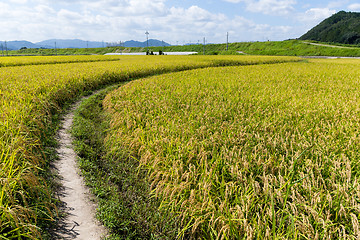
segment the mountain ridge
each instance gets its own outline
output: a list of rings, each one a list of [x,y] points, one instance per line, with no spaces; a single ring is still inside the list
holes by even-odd
[[[103,42],[95,41],[86,41],[78,39],[49,39],[39,42],[33,43],[29,41],[24,40],[6,41],[0,41],[0,50],[18,50],[22,48],[40,48],[51,49],[56,48],[60,49],[67,48],[98,48],[110,46],[114,46],[133,47],[147,47],[147,41],[142,42],[133,40],[122,42],[120,45],[120,42],[112,43]],[[149,39],[148,43],[149,47],[168,46],[172,46],[165,42],[155,39]]]
[[[299,38],[301,40],[313,40],[321,42],[327,42],[347,44],[360,44],[360,12],[349,12],[341,11],[324,20],[319,24],[310,30]]]

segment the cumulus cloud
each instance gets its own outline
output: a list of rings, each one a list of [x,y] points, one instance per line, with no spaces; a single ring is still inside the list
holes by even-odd
[[[343,4],[347,4],[348,0],[339,0],[335,1],[332,1],[328,3],[326,7],[332,9],[333,9],[336,8],[334,9],[340,8],[340,9],[345,5]]]
[[[298,17],[300,21],[305,22],[311,24],[315,24],[320,22],[318,21],[321,21],[327,18],[336,13],[336,10],[334,10],[327,8],[311,8],[304,13],[299,15]]]
[[[20,4],[24,4],[27,3],[27,0],[10,0],[10,3]]]
[[[352,11],[360,11],[360,3],[354,3],[356,4],[352,4],[348,6],[348,9]]]
[[[258,1],[252,1],[248,4],[247,9],[250,11],[255,12],[259,12],[270,15],[286,15],[294,11],[294,4],[296,4],[296,1],[292,0],[262,0]]]
[[[297,2],[294,0],[257,0],[259,1],[253,0],[223,0],[232,3],[245,3],[246,5],[246,10],[252,12],[256,12],[265,14],[270,15],[286,15],[294,11],[294,6]]]
[[[48,0],[10,0],[20,3],[14,4],[0,2],[0,27],[2,31],[2,40],[16,40],[23,39],[35,42],[51,38],[80,38],[86,40],[108,41],[141,40],[146,40],[145,31],[150,31],[150,38],[155,38],[174,43],[178,42],[202,42],[203,37],[207,38],[208,42],[224,42],[226,38],[226,32],[230,32],[230,41],[243,41],[264,40],[269,37],[278,39],[286,39],[291,28],[287,26],[272,26],[265,24],[260,24],[240,16],[230,17],[220,13],[214,13],[198,6],[182,7],[167,7],[164,0],[57,0],[56,4]],[[259,5],[250,5],[255,12],[265,8],[272,3],[278,3],[272,9],[284,12],[289,11],[291,4],[280,7],[280,3],[288,3],[293,2],[284,0],[262,0],[253,2]],[[27,2],[27,4],[20,4],[21,1]]]
[[[165,0],[102,0],[100,1],[90,1],[82,4],[88,9],[99,12],[106,15],[114,17],[119,16],[157,16],[162,15],[166,13]],[[78,1],[81,3],[83,1]]]

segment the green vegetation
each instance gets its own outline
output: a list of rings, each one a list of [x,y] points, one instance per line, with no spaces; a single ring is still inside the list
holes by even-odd
[[[356,57],[360,57],[360,48],[358,47],[353,48],[349,49],[345,48],[339,48],[326,46],[316,45],[312,45],[307,42],[296,40],[287,40],[289,41],[275,42],[271,42],[240,44],[235,48],[241,49],[245,52],[250,54],[259,55],[267,55],[290,56],[333,56]]]
[[[207,44],[205,47],[205,55],[231,55],[244,54],[240,52],[250,55],[264,55],[287,56],[332,56],[355,57],[360,57],[360,47],[351,45],[343,45],[352,48],[336,48],[325,46],[310,45],[302,40],[289,40],[285,41],[253,42],[248,42],[230,43],[228,51],[226,51],[226,44]],[[131,48],[109,47],[108,48],[80,49],[58,49],[56,53],[60,55],[75,54],[95,54],[116,53],[145,52],[147,48]],[[166,47],[151,47],[150,50],[156,52],[162,51],[169,52],[198,52],[201,56],[204,50],[204,46],[200,44],[198,45],[170,46]],[[14,51],[10,54],[30,54],[35,55],[39,54],[48,55],[53,55],[54,51],[51,49],[48,50],[44,49],[39,50],[35,49],[28,49],[20,51]]]
[[[340,11],[327,19],[323,21],[318,25],[305,34],[299,39],[304,40],[313,40],[323,42],[328,42],[350,44],[355,44],[360,45],[360,13]]]
[[[139,162],[139,171],[147,171],[147,180],[150,185],[148,192],[161,202],[160,210],[176,214],[183,228],[177,233],[179,237],[199,239],[357,239],[360,233],[359,226],[360,206],[359,164],[360,154],[359,117],[360,77],[359,60],[312,60],[307,63],[289,63],[270,65],[212,68],[162,75],[130,82],[109,94],[104,101],[105,108],[112,120],[105,144],[110,166],[107,170],[109,178],[120,175],[123,170],[116,167],[124,162]]]
[[[106,148],[104,145],[104,140],[110,124],[110,118],[103,110],[102,105],[102,101],[108,92],[115,89],[111,87],[84,101],[76,112],[72,132],[75,139],[75,149],[78,153],[80,166],[85,177],[87,185],[91,187],[93,194],[98,198],[98,218],[112,231],[111,236],[107,239],[175,239],[179,227],[177,219],[173,214],[163,211],[159,211],[160,201],[150,196],[149,190],[149,184],[146,180],[146,171],[138,169],[138,161],[133,158],[126,158],[125,156],[126,161],[112,161],[112,158],[106,158]]]

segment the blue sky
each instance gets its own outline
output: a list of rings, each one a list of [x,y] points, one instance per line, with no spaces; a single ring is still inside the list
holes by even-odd
[[[163,40],[172,44],[180,44],[202,41],[205,36],[208,42],[217,43],[226,42],[226,33],[229,32],[229,42],[251,41],[282,40],[299,37],[324,19],[341,10],[356,12],[360,12],[360,5],[359,0],[326,1],[294,0],[186,0],[179,1],[175,0],[34,0],[1,0],[0,5],[0,40],[26,40],[34,42],[55,38],[62,39],[79,39],[112,42],[131,40],[145,41],[146,37],[145,32],[150,32],[149,38]]]

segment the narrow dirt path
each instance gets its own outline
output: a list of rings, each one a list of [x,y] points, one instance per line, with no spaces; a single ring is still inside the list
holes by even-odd
[[[320,46],[327,47],[335,48],[348,49],[357,49],[359,48],[353,47],[349,47],[341,46],[333,45],[323,44],[308,42],[303,41],[302,43],[310,45]]]
[[[60,159],[55,164],[55,168],[60,176],[63,188],[61,192],[59,193],[60,199],[64,204],[64,209],[67,214],[67,216],[61,224],[61,228],[54,237],[54,239],[67,239],[96,240],[100,239],[107,234],[106,228],[95,219],[95,203],[91,200],[92,197],[88,189],[85,185],[76,161],[76,154],[73,149],[72,140],[71,136],[69,132],[73,122],[74,110],[78,107],[79,103],[77,103],[64,118],[61,128],[58,135],[59,146],[57,150]]]

